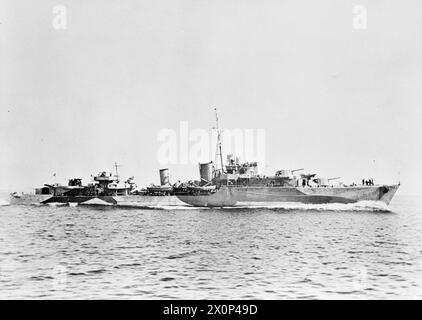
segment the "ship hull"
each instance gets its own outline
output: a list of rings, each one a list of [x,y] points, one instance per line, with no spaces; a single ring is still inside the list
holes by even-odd
[[[10,198],[10,205],[34,205],[41,204],[45,201],[52,197],[52,195],[43,195],[33,194],[23,193],[25,194],[17,195],[11,195]]]
[[[185,206],[204,207],[233,207],[256,206],[272,206],[287,203],[320,204],[329,203],[353,203],[361,201],[380,201],[389,204],[392,198],[400,185],[383,185],[381,186],[341,187],[325,187],[313,188],[307,187],[303,188],[299,187],[231,187],[222,186],[217,192],[206,195],[179,195],[157,196],[139,195],[117,196],[100,196],[96,197],[88,196],[62,196],[42,195],[24,194],[17,197],[12,195],[10,203],[13,205],[32,205],[37,204],[60,203],[66,204],[75,203],[82,205],[98,206],[105,205],[124,207],[136,207],[140,208],[161,207],[181,207]]]
[[[385,185],[381,186],[343,187],[326,187],[311,188],[307,187],[303,188],[299,187],[222,187],[215,193],[207,195],[178,195],[177,197],[183,202],[190,205],[200,207],[221,207],[254,206],[258,205],[263,206],[269,206],[278,204],[289,203],[317,204],[334,203],[353,203],[361,201],[381,201],[388,205],[398,188],[398,185]]]
[[[18,197],[11,196],[10,200],[10,204],[15,205],[29,205],[50,204],[54,204],[58,203],[63,204],[76,204],[90,206],[105,206],[134,207],[142,208],[157,207],[165,207],[188,206],[175,196],[157,196],[139,195],[117,196],[100,196],[96,197],[90,196],[59,196],[45,195],[23,194]]]

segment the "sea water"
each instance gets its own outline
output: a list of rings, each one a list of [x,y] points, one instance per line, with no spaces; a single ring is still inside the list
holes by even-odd
[[[11,206],[5,198],[0,201],[0,298],[28,299],[274,299],[395,299],[422,298],[422,197],[397,195],[388,207],[378,203],[361,203],[350,205],[290,205],[267,208],[185,209],[184,208],[124,209],[104,207],[94,208],[79,206]]]

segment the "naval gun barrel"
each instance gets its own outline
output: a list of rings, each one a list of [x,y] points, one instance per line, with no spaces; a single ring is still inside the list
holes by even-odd
[[[336,177],[332,178],[329,178],[327,179],[328,181],[340,179],[342,177]]]
[[[292,174],[293,173],[297,171],[301,171],[305,169],[303,168],[299,168],[301,169],[296,169],[292,170]]]

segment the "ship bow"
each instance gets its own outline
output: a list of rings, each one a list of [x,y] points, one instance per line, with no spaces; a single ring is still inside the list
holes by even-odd
[[[396,184],[398,185],[384,185],[380,187],[379,186],[380,198],[379,200],[387,204],[388,205],[391,201],[393,197],[397,191],[400,185],[401,184]]]

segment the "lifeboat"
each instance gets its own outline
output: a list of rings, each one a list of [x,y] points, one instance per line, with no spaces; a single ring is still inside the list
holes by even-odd
[[[204,186],[190,185],[191,186],[187,186],[188,191],[192,192],[190,193],[201,194],[208,194],[216,192],[217,189],[215,185]]]
[[[152,185],[151,187],[147,187],[147,193],[153,195],[167,195],[172,193],[173,191],[173,187],[169,185],[159,186]]]

